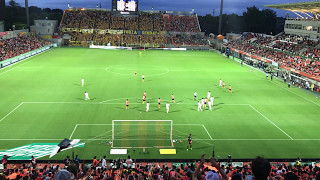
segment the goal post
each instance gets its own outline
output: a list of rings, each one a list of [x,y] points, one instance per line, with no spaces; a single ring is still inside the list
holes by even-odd
[[[173,147],[173,120],[112,120],[112,148],[141,148],[162,147]]]

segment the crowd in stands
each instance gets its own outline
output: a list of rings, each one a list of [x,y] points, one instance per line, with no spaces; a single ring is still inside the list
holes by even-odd
[[[88,29],[92,29],[96,30],[100,29],[125,30],[158,31],[156,32],[165,31],[169,31],[193,33],[200,32],[198,21],[196,15],[171,15],[160,13],[152,13],[141,12],[136,16],[126,16],[112,15],[110,11],[100,10],[65,10],[63,18],[60,27],[63,28]],[[195,46],[208,44],[201,35],[184,35],[173,37],[173,38],[162,35],[129,35],[101,33],[93,31],[92,34],[78,32],[80,30],[73,30],[77,32],[69,33],[71,37],[70,41],[76,41],[80,43],[74,43],[77,44],[86,45],[91,42],[97,45],[105,45],[109,44],[114,45],[128,45],[149,44],[153,44],[154,47],[159,47],[165,44],[172,44],[180,46],[183,45],[190,45]]]
[[[123,46],[133,46],[137,45],[146,44],[154,45],[157,47],[162,46],[166,43],[166,39],[167,38],[162,35],[137,35],[121,34],[117,35],[111,34],[95,34],[92,39],[86,41],[93,41],[94,44],[99,45],[106,45]]]
[[[66,157],[63,164],[37,164],[35,160],[25,164],[14,164],[6,165],[4,172],[0,172],[0,180],[8,179],[37,180],[67,180],[71,179],[94,180],[143,180],[158,180],[218,180],[220,179],[225,180],[268,180],[307,180],[311,179],[320,180],[320,167],[304,164],[298,160],[293,166],[286,163],[270,163],[263,158],[258,157],[250,162],[243,163],[243,166],[233,166],[231,161],[225,165],[220,165],[212,156],[207,163],[204,158],[206,156],[202,154],[200,162],[188,163],[181,163],[180,166],[176,166],[171,163],[141,163],[135,162],[129,157],[123,160],[119,159],[108,161],[105,155],[102,160],[97,160],[96,155],[90,164],[81,163],[77,155],[72,164],[69,156]]]
[[[305,73],[319,77],[320,77],[320,62],[315,60],[318,60],[320,51],[315,46],[319,44],[318,41],[308,40],[304,37],[298,36],[294,36],[282,34],[281,36],[269,37],[265,37],[262,35],[251,33],[247,33],[240,38],[229,42],[226,45],[232,48],[240,50],[248,53],[254,55],[269,59],[278,63],[281,65],[298,70]],[[304,48],[306,49],[301,55],[300,52]],[[315,59],[309,59],[313,57]]]
[[[29,52],[33,50],[38,49],[44,46],[51,44],[50,42],[43,39],[39,38],[33,34],[29,34],[27,35],[21,36],[14,38],[0,40],[0,61],[2,61]]]
[[[165,28],[167,31],[184,32],[200,32],[200,31],[197,18],[195,15],[189,15],[191,16],[185,15],[164,15],[165,23],[164,21],[165,27]]]
[[[170,15],[159,13],[148,13],[142,12],[137,16],[132,16],[126,17],[122,16],[112,15],[110,11],[96,10],[65,10],[60,26],[62,28],[68,28],[91,29],[113,29],[118,30],[122,29],[129,30],[159,31],[165,31],[188,32],[200,32],[197,16],[193,15]]]
[[[177,35],[172,37],[173,44],[176,45],[180,46],[183,45],[190,45],[195,46],[202,45],[206,45],[207,43],[205,38],[201,36],[196,34],[197,35]]]

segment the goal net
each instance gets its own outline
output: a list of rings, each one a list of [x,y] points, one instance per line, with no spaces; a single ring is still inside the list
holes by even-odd
[[[172,120],[112,120],[112,147],[117,148],[128,148],[133,147],[137,148],[152,147],[173,147],[172,134],[173,128],[172,124]]]

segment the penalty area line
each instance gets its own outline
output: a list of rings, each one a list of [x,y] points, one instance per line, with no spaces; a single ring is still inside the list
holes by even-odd
[[[0,123],[1,122],[7,117],[20,107],[20,106],[24,104],[24,102],[22,102],[11,111],[2,118],[0,119]]]
[[[278,129],[288,137],[292,140],[294,139],[283,130],[279,127],[273,122],[264,115],[251,105],[249,104],[248,104],[251,108],[263,117]]]
[[[71,139],[74,133],[77,128],[78,124],[76,124],[69,138],[70,139]]]
[[[203,127],[210,138],[211,141],[212,139],[212,138],[208,131],[204,125],[201,126]]]

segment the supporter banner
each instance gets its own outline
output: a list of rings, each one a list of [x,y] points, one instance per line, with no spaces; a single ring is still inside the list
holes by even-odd
[[[55,39],[59,39],[61,37],[57,35],[53,35],[52,38]]]
[[[79,32],[86,33],[91,33],[92,34],[93,33],[93,29],[80,29]]]
[[[31,156],[33,156],[37,159],[51,154],[51,153],[56,147],[59,143],[32,143],[34,144],[29,144],[15,148],[3,151],[0,151],[0,158],[1,158],[5,155],[10,157],[9,160],[31,160]],[[79,143],[74,146],[76,147],[84,147],[84,143]]]
[[[98,30],[96,31],[100,34],[106,34],[106,30]]]
[[[123,34],[123,30],[114,30],[108,29],[107,28],[106,33],[113,34]]]
[[[137,35],[142,35],[142,31],[140,30],[123,30],[123,34]]]
[[[96,29],[98,30],[92,29],[84,29],[66,28],[62,28],[62,31],[65,32],[75,32],[90,33],[97,32],[99,34],[104,34],[108,33],[109,34],[113,34],[117,35],[120,34],[137,35],[163,35],[167,32],[163,31],[151,31],[133,30],[119,30],[105,29],[107,30],[101,29]],[[189,33],[192,34],[194,33]]]
[[[62,31],[65,32],[71,32],[72,30],[72,28],[62,28]]]
[[[21,36],[23,36],[29,33],[27,32],[20,32],[19,35]]]
[[[43,38],[47,39],[51,39],[53,37],[50,35],[44,35]]]
[[[7,32],[0,32],[0,37],[8,34],[7,33]]]

